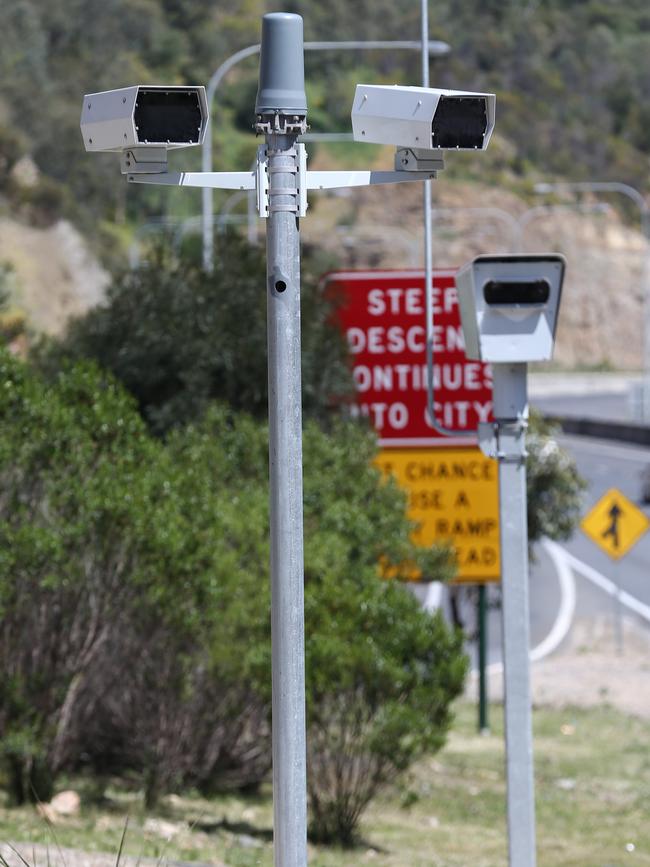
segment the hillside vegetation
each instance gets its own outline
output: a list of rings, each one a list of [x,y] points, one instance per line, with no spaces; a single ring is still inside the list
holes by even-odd
[[[402,0],[331,1],[191,0],[15,0],[0,5],[3,48],[0,58],[0,189],[7,205],[43,222],[64,214],[89,229],[101,226],[105,240],[116,237],[110,222],[125,223],[152,214],[198,211],[198,194],[178,197],[165,190],[131,190],[116,181],[116,159],[111,155],[88,158],[83,152],[78,125],[82,93],[141,82],[206,83],[212,71],[236,50],[259,40],[259,15],[281,8],[304,15],[306,39],[419,38],[419,4]],[[466,0],[441,0],[430,7],[430,36],[450,42],[454,53],[433,64],[432,80],[436,85],[494,89],[498,95],[498,134],[491,158],[481,160],[482,177],[525,179],[533,172],[579,177],[615,178],[645,188],[650,148],[650,8],[645,0]],[[307,63],[310,120],[314,129],[348,130],[350,98],[355,80],[416,83],[420,77],[417,53],[310,53]],[[257,72],[257,61],[252,57],[233,72],[220,93],[216,139],[221,161],[231,167],[249,159],[256,144],[250,130]],[[11,169],[28,153],[40,171],[39,183],[19,184]],[[454,159],[454,172],[472,174],[472,159]],[[198,154],[184,154],[185,163],[197,162]]]

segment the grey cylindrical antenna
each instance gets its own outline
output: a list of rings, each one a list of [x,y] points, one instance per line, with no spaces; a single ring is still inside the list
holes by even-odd
[[[273,113],[306,115],[307,103],[304,85],[303,19],[300,15],[288,13],[271,13],[263,15],[259,83],[255,109],[257,115]]]

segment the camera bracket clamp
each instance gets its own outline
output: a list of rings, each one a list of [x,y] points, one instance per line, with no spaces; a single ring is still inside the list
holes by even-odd
[[[395,155],[395,171],[422,172],[430,172],[437,173],[445,168],[443,152],[429,150],[418,148],[397,148]]]
[[[122,150],[120,164],[122,174],[137,173],[155,174],[166,173],[168,168],[168,150],[164,147],[141,147],[135,146],[128,149]]]
[[[522,417],[514,420],[500,420],[493,422],[482,422],[478,424],[478,437],[480,450],[488,458],[497,459],[501,462],[518,464],[524,462],[528,454],[525,448],[525,435],[528,425],[527,421]]]

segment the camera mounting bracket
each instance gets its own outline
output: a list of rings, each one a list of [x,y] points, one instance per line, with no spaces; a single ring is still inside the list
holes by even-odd
[[[420,172],[438,172],[445,168],[443,152],[417,148],[397,148],[395,155],[395,171]]]
[[[392,171],[307,171],[307,151],[303,143],[295,143],[297,166],[295,191],[296,199],[295,213],[299,218],[306,215],[308,206],[307,197],[308,190],[322,190],[429,180],[435,179],[438,171],[445,167],[443,159],[429,151],[420,151],[416,149],[399,149],[396,156],[396,170]],[[152,184],[238,190],[256,190],[258,215],[262,218],[269,217],[269,178],[267,144],[258,146],[255,169],[249,172],[169,172],[156,169],[151,161],[151,168],[142,168],[146,163],[135,162],[135,156],[129,160],[138,168],[127,167],[127,180],[131,183]],[[132,148],[124,153],[133,154],[137,149]],[[123,156],[123,167],[127,160]]]
[[[122,151],[120,163],[122,174],[155,174],[167,172],[168,164],[168,152],[166,147],[139,147],[135,146]]]

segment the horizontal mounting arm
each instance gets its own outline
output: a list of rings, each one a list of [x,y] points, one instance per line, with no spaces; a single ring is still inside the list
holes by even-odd
[[[131,183],[137,183],[208,188],[214,188],[232,190],[255,190],[255,172],[170,172],[171,173],[141,174],[127,174],[127,180]]]
[[[307,189],[317,190],[386,184],[435,179],[436,172],[396,171],[372,171],[360,170],[358,171],[307,171]]]
[[[127,174],[127,180],[132,183],[240,190],[255,190],[255,172],[170,172],[169,173]],[[307,189],[319,190],[426,180],[435,178],[436,172],[398,171],[359,171],[306,171]]]

